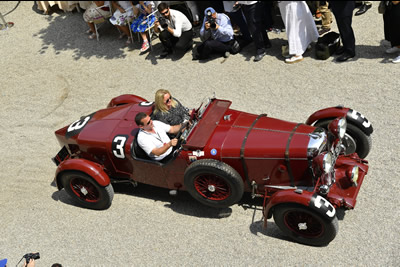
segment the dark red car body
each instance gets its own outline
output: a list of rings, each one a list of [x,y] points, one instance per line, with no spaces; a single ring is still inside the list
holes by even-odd
[[[134,120],[138,112],[152,113],[153,105],[140,97],[132,95],[123,95],[112,100],[106,108],[95,112],[57,131],[56,136],[59,142],[66,150],[55,158],[58,165],[55,180],[60,190],[67,185],[62,181],[64,174],[70,171],[80,172],[86,174],[101,187],[120,181],[132,181],[172,189],[187,190],[185,181],[189,166],[204,159],[204,163],[221,164],[230,169],[234,169],[241,178],[243,190],[257,197],[263,197],[265,221],[272,216],[275,208],[288,204],[301,207],[310,210],[311,216],[316,213],[322,220],[331,221],[336,208],[351,209],[355,207],[358,193],[368,170],[367,160],[361,159],[356,153],[347,154],[337,153],[332,171],[333,177],[327,178],[321,169],[323,157],[329,150],[330,143],[337,142],[326,131],[311,125],[328,119],[347,118],[347,122],[354,125],[368,137],[372,132],[372,128],[364,116],[348,108],[334,107],[319,111],[310,116],[306,123],[295,123],[268,117],[266,114],[257,115],[230,109],[231,101],[212,98],[197,110],[192,126],[184,132],[182,144],[172,160],[165,164],[138,157],[134,150],[135,138],[139,129]],[[230,184],[225,186],[227,191],[222,191],[218,194],[213,194],[220,181],[210,171],[199,178],[193,178],[194,184],[191,194],[197,194],[195,198],[207,205],[218,207],[234,204],[222,202],[235,190]],[[301,228],[299,242],[308,243],[308,239],[315,239],[312,233],[304,234]],[[321,186],[325,180],[333,178],[333,182],[328,183],[328,192],[322,190]],[[352,172],[357,165],[358,179],[352,180]],[[317,245],[326,244],[326,241],[310,243]],[[79,197],[80,192],[73,191]]]

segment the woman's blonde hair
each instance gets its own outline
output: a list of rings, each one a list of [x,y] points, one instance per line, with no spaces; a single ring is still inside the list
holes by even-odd
[[[172,103],[172,107],[176,107],[177,103],[172,97],[171,93],[168,90],[164,89],[159,89],[155,94],[155,108],[154,113],[161,112],[168,112],[168,109],[165,103],[164,102],[164,96],[167,94],[169,94],[171,98]]]

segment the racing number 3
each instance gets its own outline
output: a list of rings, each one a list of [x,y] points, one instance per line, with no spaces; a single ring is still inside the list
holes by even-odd
[[[122,159],[126,158],[125,157],[124,148],[126,141],[128,137],[127,135],[119,135],[115,136],[112,142],[112,151],[115,157]]]
[[[314,204],[316,208],[326,210],[326,215],[330,217],[331,219],[335,214],[335,209],[331,203],[327,200],[319,195],[317,195],[315,199]]]

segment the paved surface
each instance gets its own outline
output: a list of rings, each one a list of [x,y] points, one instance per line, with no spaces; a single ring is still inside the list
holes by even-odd
[[[261,62],[253,63],[253,46],[248,46],[243,52],[225,60],[218,58],[205,62],[192,62],[190,52],[181,58],[161,59],[157,56],[161,49],[158,39],[154,43],[154,53],[139,56],[138,44],[125,48],[116,30],[107,25],[102,28],[100,42],[89,40],[84,33],[87,29],[80,13],[57,13],[47,16],[36,12],[32,2],[23,2],[5,20],[15,22],[15,27],[0,32],[0,112],[0,182],[0,258],[9,258],[9,266],[13,266],[27,252],[39,251],[42,255],[36,266],[49,266],[57,261],[66,266],[210,266],[214,265],[237,266],[304,266],[399,266],[399,169],[398,165],[399,143],[399,65],[392,64],[384,51],[390,46],[383,41],[383,17],[377,13],[377,3],[364,15],[354,18],[353,23],[357,41],[357,56],[354,61],[338,64],[331,58],[325,61],[316,60],[313,53],[308,53],[302,63],[286,65],[280,55],[280,47],[286,40],[285,34],[270,34],[273,47]],[[59,192],[52,184],[56,167],[50,160],[60,149],[53,132],[83,116],[104,107],[111,98],[121,94],[131,93],[152,100],[155,91],[160,88],[167,88],[188,107],[197,107],[201,99],[216,92],[217,97],[233,101],[233,108],[253,113],[266,113],[270,116],[302,123],[313,112],[322,108],[342,104],[362,112],[374,125],[373,148],[369,156],[370,171],[361,189],[355,210],[347,212],[344,219],[339,221],[339,233],[329,246],[320,248],[306,246],[287,240],[271,219],[268,230],[262,230],[260,203],[245,199],[244,203],[223,211],[215,211],[200,205],[184,192],[175,197],[168,196],[168,190],[145,186],[136,188],[118,187],[111,208],[104,211],[93,211],[74,206],[64,190]],[[15,6],[16,2],[0,2],[0,12],[5,14]]]

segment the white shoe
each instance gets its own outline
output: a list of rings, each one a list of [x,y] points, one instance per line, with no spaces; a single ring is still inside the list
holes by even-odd
[[[397,53],[395,52],[400,52],[400,48],[396,47],[398,46],[393,46],[395,47],[392,47],[386,50],[385,52],[388,54]]]
[[[394,63],[400,63],[400,55],[398,56],[391,61]]]
[[[301,55],[297,56],[293,56],[289,58],[285,59],[285,63],[286,63],[290,64],[299,62],[303,60],[303,56]]]

